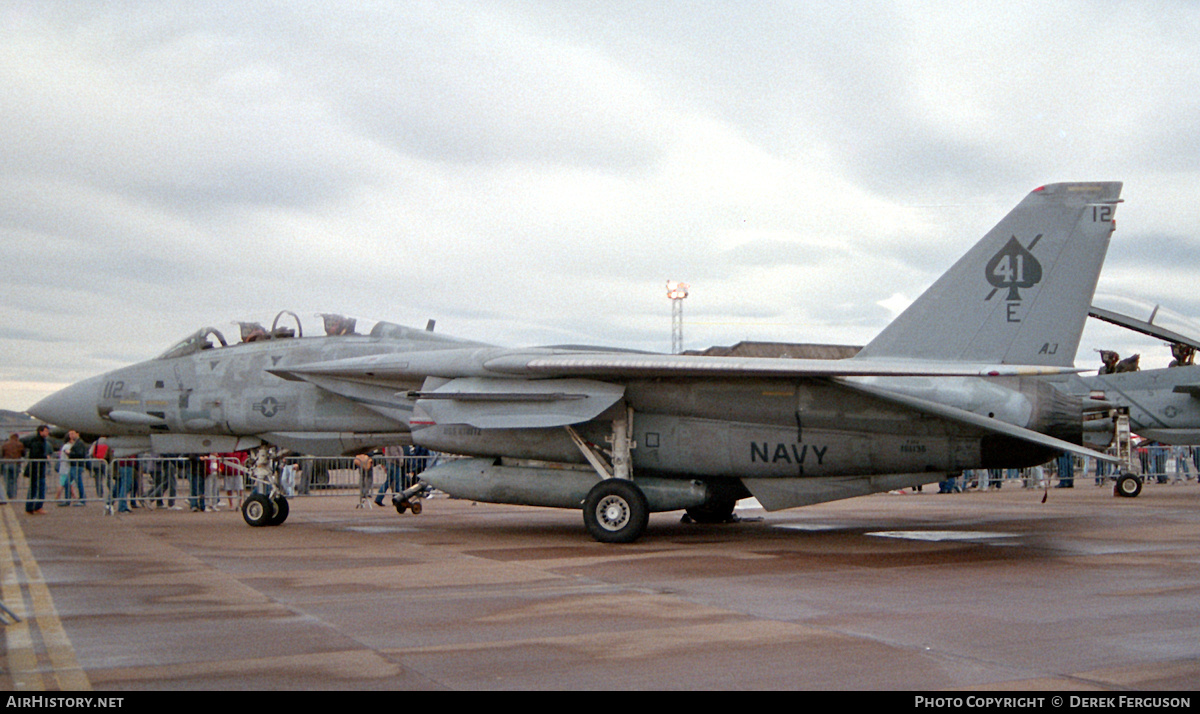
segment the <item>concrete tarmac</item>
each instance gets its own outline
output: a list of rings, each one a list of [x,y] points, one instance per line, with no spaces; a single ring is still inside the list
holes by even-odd
[[[97,504],[28,516],[16,506],[0,506],[5,548],[0,557],[3,601],[22,621],[7,625],[0,688],[8,691],[257,689],[454,690],[507,689],[1192,690],[1200,680],[1200,485],[1149,485],[1137,499],[1121,499],[1081,478],[1079,488],[1042,491],[1006,487],[1000,492],[883,494],[777,513],[743,509],[741,523],[710,526],[681,524],[679,512],[652,515],[647,536],[631,546],[600,545],[586,535],[579,512],[431,499],[418,517],[386,508],[358,510],[352,497],[296,498],[282,527],[249,528],[238,513],[149,510],[107,517]]]

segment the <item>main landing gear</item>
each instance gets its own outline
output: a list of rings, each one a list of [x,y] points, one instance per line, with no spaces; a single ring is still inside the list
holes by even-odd
[[[584,440],[570,425],[565,427],[576,446],[601,479],[589,490],[583,502],[583,518],[586,529],[595,540],[605,543],[630,543],[639,539],[647,529],[652,502],[632,477],[631,451],[635,446],[632,437],[633,408],[628,407],[612,421],[611,452]],[[664,494],[663,480],[648,479],[643,482],[650,491],[655,512],[679,509],[689,502],[694,504],[686,507],[685,522],[708,524],[738,522],[734,509],[737,499],[750,495],[740,486],[706,484],[707,500],[698,503],[694,493],[679,501],[672,501],[672,494]]]
[[[583,515],[585,527],[595,540],[605,543],[631,543],[640,538],[646,530],[650,509],[645,494],[632,479],[632,466],[631,451],[635,445],[632,439],[633,408],[626,407],[622,415],[613,420],[612,446],[608,462],[597,448],[583,439],[568,425],[566,429],[579,450],[602,479],[591,488],[583,503]]]
[[[649,508],[642,490],[631,481],[617,478],[609,478],[601,481],[592,488],[584,502],[583,515],[586,528],[595,540],[606,543],[629,543],[638,539],[644,532],[648,524]]]

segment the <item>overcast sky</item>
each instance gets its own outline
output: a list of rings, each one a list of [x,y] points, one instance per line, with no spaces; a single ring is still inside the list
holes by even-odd
[[[507,345],[582,343],[670,351],[669,278],[692,284],[684,309],[685,348],[750,339],[864,344],[1034,187],[1063,180],[1124,180],[1123,203],[1099,291],[1159,302],[1187,316],[1200,316],[1197,265],[1200,223],[1200,3],[1190,2],[709,2],[186,2],[7,0],[0,11],[0,408],[22,410],[58,386],[151,357],[204,324],[236,334],[235,319],[269,321],[280,309],[294,310],[316,333],[318,311],[419,326],[434,317],[441,332]],[[1088,327],[1077,364],[1098,366],[1097,347],[1143,352],[1143,365],[1163,366],[1170,357],[1162,343],[1106,327]]]

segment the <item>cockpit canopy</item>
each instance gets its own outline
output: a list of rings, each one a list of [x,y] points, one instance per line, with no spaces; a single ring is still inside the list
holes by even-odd
[[[269,329],[259,322],[247,321],[237,321],[241,344],[280,339],[303,338],[303,330],[299,316],[293,312],[284,310],[277,314]],[[221,332],[213,327],[204,327],[180,341],[156,358],[169,359],[181,357],[208,350],[228,347],[229,343]],[[393,339],[447,339],[432,337],[432,321],[425,331],[381,321],[375,323],[367,335],[372,338]],[[358,319],[332,313],[321,313],[316,316],[323,318],[324,337],[364,336],[357,331]]]
[[[168,359],[180,357],[216,347],[209,338],[214,336],[222,348],[228,345],[222,333],[212,327],[204,327],[174,345],[156,359]]]
[[[1153,328],[1174,333],[1191,342],[1200,342],[1200,325],[1193,320],[1171,309],[1138,297],[1098,293],[1093,297],[1093,306],[1143,323],[1146,328]],[[1164,336],[1163,339],[1171,339]]]

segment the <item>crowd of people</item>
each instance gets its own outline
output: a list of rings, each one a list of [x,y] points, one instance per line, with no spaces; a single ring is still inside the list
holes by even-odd
[[[137,508],[155,508],[201,512],[240,509],[245,494],[266,489],[266,484],[252,476],[249,452],[216,453],[203,455],[160,455],[148,453],[116,456],[103,436],[89,445],[73,430],[60,442],[52,437],[48,426],[39,426],[34,434],[22,438],[14,432],[0,447],[0,488],[5,501],[24,502],[27,514],[44,515],[47,503],[60,507],[85,506],[91,499],[118,513],[128,513]],[[359,474],[367,492],[373,489],[377,469],[381,472],[380,485],[374,501],[379,506],[388,490],[397,493],[410,486],[431,457],[427,450],[411,447],[392,447],[362,455],[371,465]],[[279,474],[279,486],[287,498],[308,492],[329,476],[332,461],[283,456],[273,460],[271,468]]]

